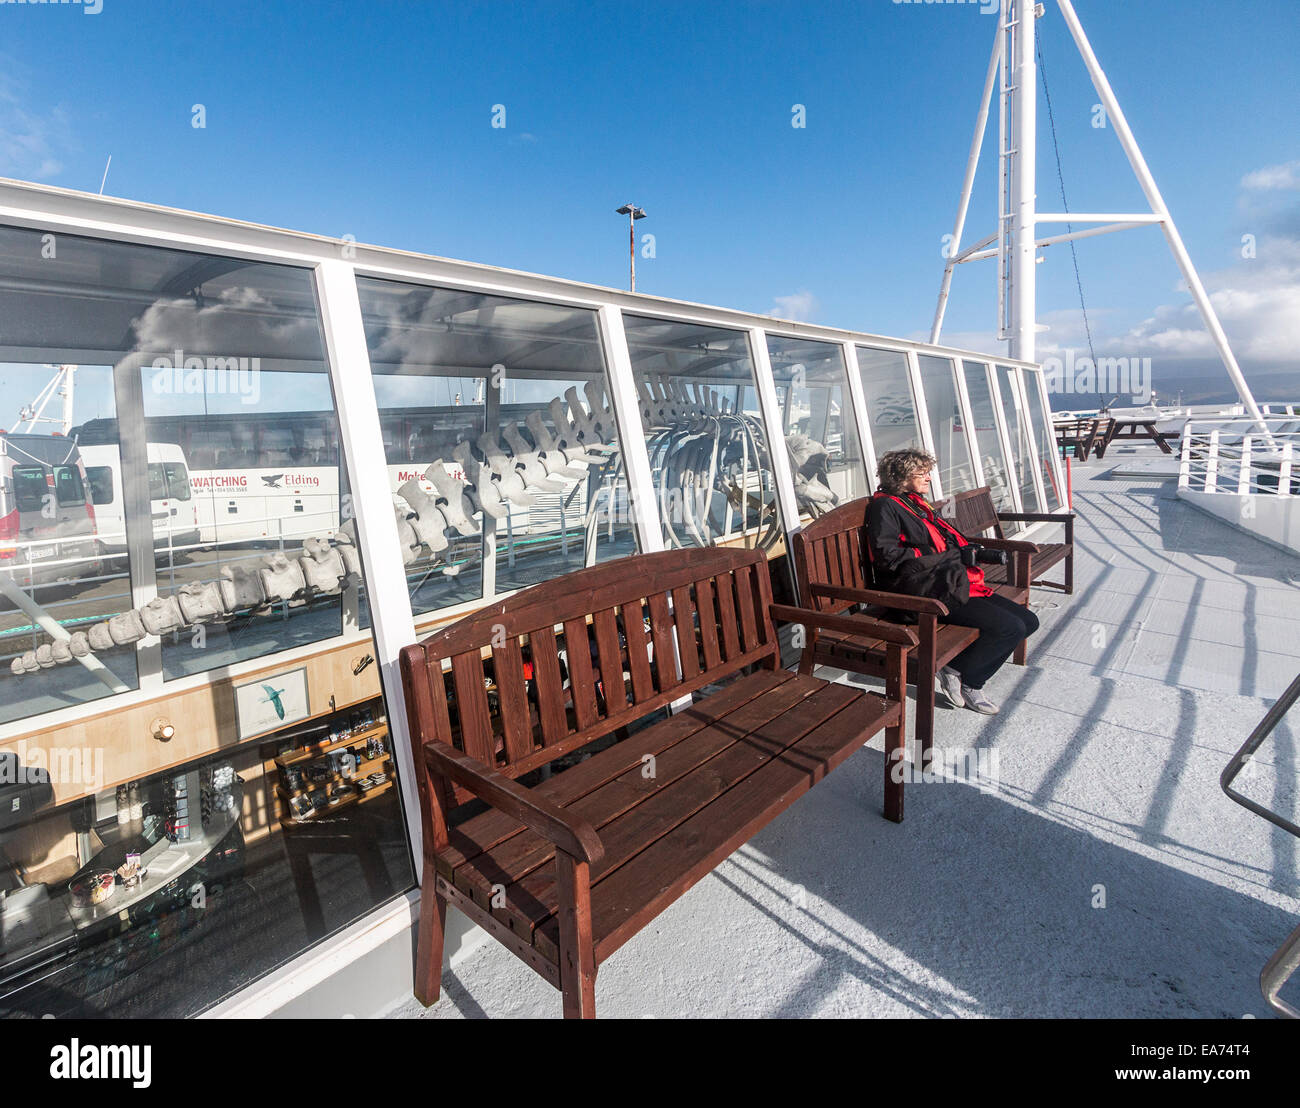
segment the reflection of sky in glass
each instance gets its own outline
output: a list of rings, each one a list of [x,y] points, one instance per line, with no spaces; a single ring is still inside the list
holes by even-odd
[[[0,363],[0,430],[11,431],[17,427],[20,409],[31,404],[51,380],[56,371],[50,364]],[[80,366],[74,376],[73,425],[97,418],[112,418],[116,412],[110,367],[97,365]],[[62,398],[56,395],[51,398],[44,411],[44,417],[59,419],[62,413]],[[58,429],[57,425],[41,422],[33,433],[47,433]]]

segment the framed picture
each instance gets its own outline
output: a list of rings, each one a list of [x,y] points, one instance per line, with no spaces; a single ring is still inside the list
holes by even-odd
[[[252,681],[235,687],[235,695],[238,733],[240,740],[274,730],[305,719],[310,715],[306,666],[297,669]]]

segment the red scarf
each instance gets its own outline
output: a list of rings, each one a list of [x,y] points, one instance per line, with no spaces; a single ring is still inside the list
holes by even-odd
[[[942,552],[949,548],[944,536],[945,532],[953,539],[958,548],[969,545],[968,541],[953,527],[935,514],[933,508],[923,497],[915,493],[908,494],[910,498],[918,502],[925,512],[918,511],[900,496],[877,492],[876,497],[888,496],[921,522],[928,532],[936,552]],[[985,584],[983,569],[967,566],[966,571],[970,585],[970,596],[979,597],[994,595],[994,590]],[[921,551],[914,547],[915,556],[921,557]],[[899,534],[900,541],[906,542],[905,535]]]

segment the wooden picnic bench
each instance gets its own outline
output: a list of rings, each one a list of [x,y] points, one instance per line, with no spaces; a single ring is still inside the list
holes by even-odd
[[[867,554],[866,520],[870,499],[864,498],[838,506],[793,535],[791,543],[801,603],[827,613],[843,613],[856,609],[874,619],[915,621],[919,637],[918,649],[908,653],[909,681],[915,686],[918,765],[926,767],[932,758],[935,705],[935,679],[938,671],[978,638],[978,629],[942,622],[950,609],[940,600],[878,589]],[[799,671],[811,674],[815,665],[828,665],[871,676],[886,675],[886,642],[868,632],[810,629]],[[1001,595],[1025,605],[1029,595],[1029,559],[1038,548],[1032,543],[1001,539],[979,540],[983,545],[1008,551],[1010,580],[988,583]],[[1012,655],[1016,664],[1025,664],[1026,646],[1022,641]],[[1007,567],[983,566],[984,572],[999,568],[1005,576]]]
[[[414,993],[426,1005],[439,997],[446,909],[452,903],[562,992],[564,1016],[593,1016],[596,967],[740,846],[882,729],[886,736],[886,815],[901,808],[901,788],[888,771],[905,750],[904,671],[917,634],[909,628],[773,604],[767,560],[760,551],[708,548],[626,557],[525,589],[401,651],[400,662],[423,821],[423,876]],[[774,620],[873,635],[887,643],[886,686],[883,696],[782,670]],[[701,692],[697,703],[638,729],[546,780],[527,784],[519,779]],[[456,824],[455,807],[476,798],[489,809]]]
[[[1173,454],[1170,441],[1180,439],[1180,433],[1175,431],[1163,432],[1157,430],[1158,416],[1147,419],[1114,419],[1114,430],[1111,436],[1111,441],[1119,439],[1132,441],[1147,439],[1154,441],[1163,454]]]
[[[1104,458],[1105,451],[1116,433],[1116,421],[1108,417],[1086,417],[1054,422],[1054,433],[1057,445],[1062,452],[1070,451],[1075,460],[1085,462],[1094,451],[1098,459]]]

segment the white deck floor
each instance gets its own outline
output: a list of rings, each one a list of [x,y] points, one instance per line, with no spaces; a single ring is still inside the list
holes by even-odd
[[[939,748],[997,748],[1000,778],[993,790],[953,782],[907,785],[905,823],[893,826],[881,817],[882,750],[879,737],[801,800],[600,967],[596,1010],[601,1017],[750,1016],[914,1016],[1265,1017],[1258,972],[1300,917],[1300,842],[1226,799],[1217,782],[1225,763],[1300,668],[1300,562],[1178,501],[1173,481],[1105,476],[1125,455],[1117,452],[1075,469],[1076,594],[1034,590],[1042,628],[1031,643],[1028,667],[1007,666],[988,687],[1004,710],[994,718],[940,709],[935,735]],[[559,1016],[560,995],[493,941],[458,958],[439,1003],[424,1011],[413,999],[391,1013],[397,1017]],[[1296,819],[1297,719],[1261,748],[1245,792]]]

